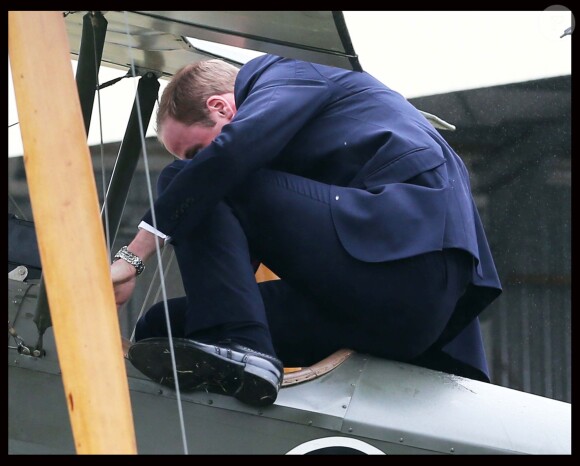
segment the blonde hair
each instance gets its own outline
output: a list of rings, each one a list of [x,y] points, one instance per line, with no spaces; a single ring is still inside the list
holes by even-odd
[[[211,95],[220,95],[233,92],[236,77],[238,73],[238,68],[220,59],[212,59],[198,62],[187,65],[180,69],[173,77],[162,93],[156,118],[156,125],[159,134],[162,125],[166,118],[170,117],[186,125],[197,123],[210,127],[215,124],[209,117],[209,113],[205,103]]]

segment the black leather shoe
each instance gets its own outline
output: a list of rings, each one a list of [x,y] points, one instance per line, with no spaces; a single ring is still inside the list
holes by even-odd
[[[245,403],[256,406],[269,406],[275,401],[283,379],[283,363],[274,357],[251,349],[230,341],[223,341],[216,344],[207,344],[188,339],[173,338],[173,347],[180,391],[188,391],[202,389],[232,396]],[[135,367],[152,380],[175,389],[170,343],[168,338],[147,338],[139,341],[132,345],[128,352],[128,358]]]

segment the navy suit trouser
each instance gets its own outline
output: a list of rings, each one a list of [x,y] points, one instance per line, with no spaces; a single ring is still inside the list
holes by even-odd
[[[263,168],[216,206],[201,224],[191,228],[188,236],[173,243],[187,297],[170,299],[168,305],[173,337],[193,337],[199,332],[226,324],[252,322],[267,330],[277,356],[288,366],[305,366],[321,360],[340,348],[347,348],[385,358],[413,362],[429,367],[453,372],[486,380],[487,370],[477,318],[450,345],[459,345],[448,363],[449,355],[433,349],[471,278],[472,256],[458,249],[447,249],[389,262],[369,263],[355,259],[343,247],[336,233],[331,214],[329,185],[291,174]],[[141,318],[136,327],[136,339],[167,335],[164,306],[158,302]],[[255,279],[253,261],[260,260],[282,279],[257,284]]]

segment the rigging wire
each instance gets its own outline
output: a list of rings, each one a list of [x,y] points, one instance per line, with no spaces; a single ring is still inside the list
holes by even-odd
[[[151,293],[160,270],[161,270],[158,266],[155,270],[154,276],[152,278],[145,297],[142,304],[141,308],[136,320],[137,322],[141,318],[149,301],[149,297]],[[172,254],[165,268],[161,273],[165,276],[170,267],[174,257],[176,257]],[[161,291],[161,284],[157,291],[153,302],[157,302],[159,295]],[[129,341],[134,342],[136,327],[134,327],[131,335]],[[162,261],[167,249],[166,246],[162,251]]]
[[[180,392],[176,366],[174,347],[169,315],[167,294],[164,274],[160,273],[160,279],[166,320],[167,330],[175,387],[182,439],[184,451],[184,454],[188,455],[188,446],[185,431],[185,426]],[[151,185],[147,152],[138,91],[136,93],[136,106],[140,132],[145,170],[145,176],[147,183],[148,196],[151,210],[153,227],[157,230],[157,225],[153,197],[153,191]],[[126,30],[127,44],[130,52],[129,54],[131,61],[131,69],[135,75],[135,66],[132,53],[128,21],[127,18],[127,11],[124,12]],[[155,240],[158,268],[163,270],[159,241]]]

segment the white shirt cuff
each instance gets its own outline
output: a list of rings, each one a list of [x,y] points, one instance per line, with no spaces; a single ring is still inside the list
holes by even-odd
[[[148,231],[165,240],[165,242],[169,242],[171,241],[171,237],[167,235],[166,235],[147,223],[143,221],[141,221],[141,222],[138,226],[139,229],[144,229]]]

